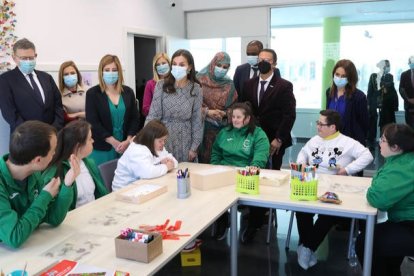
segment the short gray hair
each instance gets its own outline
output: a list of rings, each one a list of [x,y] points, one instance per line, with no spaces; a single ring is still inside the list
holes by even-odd
[[[23,49],[25,50],[30,49],[34,49],[32,50],[36,51],[34,43],[29,40],[25,38],[23,38],[19,40],[13,45],[13,53],[17,53],[15,52],[19,49]]]

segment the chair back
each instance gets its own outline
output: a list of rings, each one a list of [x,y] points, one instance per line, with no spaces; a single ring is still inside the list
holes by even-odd
[[[108,191],[108,192],[112,192],[112,183],[114,176],[115,171],[117,166],[118,159],[114,159],[101,164],[98,167],[101,175],[103,179],[105,185]]]

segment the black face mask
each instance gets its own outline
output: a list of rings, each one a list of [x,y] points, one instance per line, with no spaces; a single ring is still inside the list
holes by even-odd
[[[269,72],[271,69],[271,65],[270,63],[263,60],[258,63],[258,68],[261,74],[265,74]]]

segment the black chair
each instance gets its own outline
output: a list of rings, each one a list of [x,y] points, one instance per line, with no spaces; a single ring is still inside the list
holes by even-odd
[[[98,167],[102,177],[105,185],[108,191],[108,192],[112,192],[112,183],[114,176],[115,171],[117,166],[118,159],[114,159],[101,164]]]

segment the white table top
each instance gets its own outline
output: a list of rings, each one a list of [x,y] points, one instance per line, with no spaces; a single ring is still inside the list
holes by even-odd
[[[289,199],[289,185],[276,180],[270,181],[264,180],[260,188],[260,194],[253,196],[236,193],[234,184],[207,191],[200,191],[193,188],[191,197],[184,199],[177,199],[176,176],[175,172],[170,172],[165,176],[156,179],[139,181],[143,183],[160,183],[168,185],[168,192],[142,204],[125,203],[115,199],[115,192],[109,195],[68,213],[66,219],[59,227],[53,228],[43,224],[19,249],[13,249],[0,244],[0,268],[5,272],[23,268],[27,260],[27,269],[30,275],[44,269],[56,260],[65,259],[77,260],[83,263],[109,269],[115,269],[132,273],[131,275],[146,275],[155,273],[180,251],[191,240],[201,233],[224,212],[239,200],[257,203],[276,202],[294,208],[299,207],[324,210],[331,212],[342,212],[366,215],[376,214],[376,209],[368,205],[365,198],[365,189],[370,185],[370,179],[356,177],[324,176],[320,178],[320,188],[324,193],[326,188],[331,191],[337,192],[344,203],[338,205],[315,202],[293,201]],[[119,234],[120,230],[128,227],[134,228],[144,224],[152,225],[163,224],[166,219],[170,219],[170,225],[174,224],[176,220],[182,220],[182,226],[178,233],[183,234],[191,234],[191,237],[182,237],[178,240],[163,240],[163,253],[148,264],[117,258],[115,256],[114,238]],[[205,169],[212,165],[182,163],[181,168],[189,167],[190,171]],[[263,170],[263,175],[277,178],[283,178],[287,172]]]

